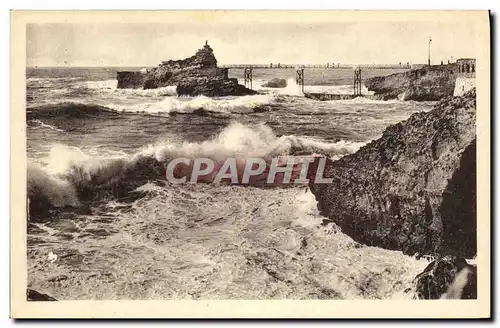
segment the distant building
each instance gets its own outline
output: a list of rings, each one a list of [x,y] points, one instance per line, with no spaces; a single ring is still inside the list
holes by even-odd
[[[456,63],[458,68],[458,73],[466,73],[464,74],[471,73],[475,73],[476,62],[474,58],[459,58],[461,59],[457,59]]]
[[[457,77],[455,83],[454,96],[459,96],[463,94],[469,90],[475,87],[476,81],[476,63],[474,58],[461,58],[456,60],[456,65]]]

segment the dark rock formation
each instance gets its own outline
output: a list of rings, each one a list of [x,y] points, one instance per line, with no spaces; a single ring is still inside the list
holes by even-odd
[[[470,258],[476,254],[476,168],[475,123],[476,111],[475,88],[462,97],[450,97],[438,103],[433,110],[414,114],[407,120],[388,127],[382,137],[367,144],[354,154],[346,156],[335,162],[327,162],[324,177],[334,178],[332,184],[311,184],[311,191],[315,194],[320,212],[341,227],[343,231],[357,241],[369,245],[402,251],[407,254],[449,254]]]
[[[189,79],[181,81],[177,85],[177,93],[180,95],[189,95],[191,96],[202,95],[210,97],[225,96],[231,95],[234,96],[257,94],[258,93],[245,87],[245,86],[238,84],[237,79],[218,79],[203,78],[199,79]]]
[[[27,289],[26,293],[27,297],[27,301],[57,301],[56,299],[46,294],[41,293],[31,289]]]
[[[287,86],[287,81],[284,79],[278,78],[274,78],[270,80],[262,85],[263,87],[276,88],[283,88]]]
[[[476,266],[470,265],[462,258],[451,256],[447,256],[439,259],[432,262],[425,268],[423,272],[416,276],[414,281],[415,285],[417,298],[422,299],[457,298],[462,299],[477,299],[477,270]],[[460,270],[466,270],[462,274]],[[463,277],[459,277],[461,273]]]
[[[366,80],[365,85],[370,91],[374,91],[375,95],[379,95],[384,100],[394,99],[424,101],[433,101],[442,99],[448,96],[452,96],[454,89],[456,76],[453,65],[447,65],[445,66],[434,66],[411,70],[406,72],[393,74],[386,76],[374,77]]]
[[[93,104],[87,104],[68,102],[52,104],[28,107],[26,111],[26,120],[43,119],[57,119],[55,118],[71,119],[90,118],[108,116],[120,116],[117,112],[113,111],[106,107]]]
[[[177,86],[177,91],[178,95],[182,95],[195,96],[199,95],[210,96],[236,96],[256,94],[257,92],[238,84],[237,79],[232,78],[228,78],[228,69],[217,67],[217,61],[210,46],[207,43],[203,48],[198,50],[194,56],[181,60],[171,60],[162,62],[158,67],[139,72],[117,72],[118,88],[134,88],[153,89],[168,86]]]
[[[118,71],[117,74],[117,88],[121,89],[125,88],[134,89],[142,89],[146,80],[147,76],[146,72],[138,71]]]

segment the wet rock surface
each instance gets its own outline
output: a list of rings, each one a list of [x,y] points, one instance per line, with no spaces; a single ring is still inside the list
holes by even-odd
[[[368,245],[402,251],[406,254],[452,255],[471,258],[476,254],[476,129],[475,124],[476,110],[475,89],[461,97],[448,97],[437,104],[433,110],[414,114],[407,120],[388,127],[382,137],[367,144],[354,154],[346,156],[335,162],[327,161],[324,176],[333,179],[332,184],[310,184],[311,190],[315,195],[320,212],[341,227],[343,231],[357,241]]]
[[[29,301],[57,301],[57,300],[50,296],[46,294],[38,292],[35,290],[31,289],[27,289],[26,293],[28,302]]]
[[[419,299],[438,299],[442,298],[451,299],[477,299],[477,270],[476,266],[468,264],[464,258],[451,256],[447,256],[438,259],[432,262],[425,268],[423,272],[416,276],[415,280],[416,296]]]
[[[366,80],[365,85],[370,91],[374,91],[377,96],[384,100],[394,99],[422,101],[433,101],[442,99],[453,95],[456,76],[453,65],[447,65],[443,66],[437,66],[425,67],[420,69],[416,69],[402,73],[393,74],[386,76],[374,77]]]

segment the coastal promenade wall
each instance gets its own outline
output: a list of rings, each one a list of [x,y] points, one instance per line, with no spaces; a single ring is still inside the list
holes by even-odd
[[[476,87],[476,81],[475,77],[471,76],[460,76],[456,78],[454,91],[453,96],[461,96],[465,94],[467,92],[472,89]]]

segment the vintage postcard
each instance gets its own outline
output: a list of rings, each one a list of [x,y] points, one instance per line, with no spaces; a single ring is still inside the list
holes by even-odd
[[[486,11],[12,11],[11,86],[11,317],[22,318],[489,318],[490,312],[490,18]]]

